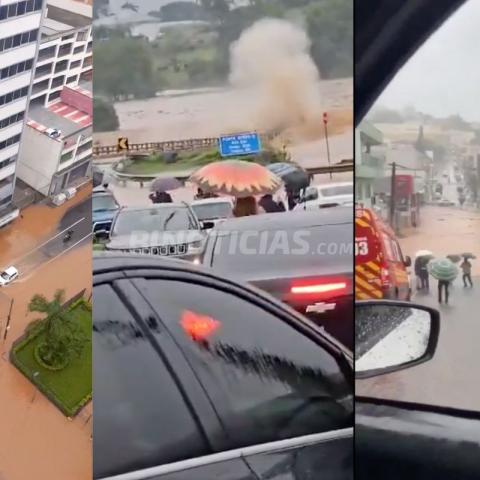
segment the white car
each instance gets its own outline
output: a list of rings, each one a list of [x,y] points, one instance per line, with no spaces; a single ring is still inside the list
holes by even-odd
[[[208,222],[215,225],[225,219],[233,216],[233,200],[228,197],[218,197],[214,198],[209,198],[196,200],[192,202],[191,207],[201,223]]]
[[[0,273],[0,287],[5,286],[12,282],[13,281],[17,278],[19,274],[17,269],[15,267],[11,266]]]
[[[315,209],[332,206],[349,206],[354,204],[354,191],[353,182],[342,182],[340,183],[334,183],[310,186],[306,189],[304,194],[299,203],[295,206],[294,210]]]

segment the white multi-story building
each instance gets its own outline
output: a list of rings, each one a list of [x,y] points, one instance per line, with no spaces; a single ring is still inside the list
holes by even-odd
[[[58,99],[62,90],[65,85],[72,87],[77,86],[83,81],[91,81],[93,65],[92,60],[92,7],[73,0],[48,0],[45,16],[41,29],[40,45],[34,77],[30,104],[47,106]]]
[[[44,0],[0,0],[0,226],[4,225],[18,216],[18,210],[14,208],[12,203],[16,174],[16,163],[25,122],[29,99],[29,95],[40,36],[40,27],[44,11]]]
[[[91,84],[82,84],[78,86],[64,86],[58,99],[54,100],[48,107],[41,105],[30,105],[29,117],[17,166],[18,178],[31,187],[45,196],[54,196],[72,187],[76,187],[88,181],[91,172],[92,150],[92,113],[93,105],[92,101]]]

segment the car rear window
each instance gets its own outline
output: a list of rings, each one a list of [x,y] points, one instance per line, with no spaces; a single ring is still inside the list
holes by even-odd
[[[197,216],[199,220],[204,220],[230,217],[232,213],[232,207],[230,203],[224,202],[219,202],[217,203],[212,203],[204,204],[192,205],[192,208]]]
[[[275,272],[279,275],[305,272],[314,269],[322,269],[318,272],[332,270],[349,271],[353,269],[352,263],[353,247],[352,239],[353,235],[353,227],[352,223],[331,225],[311,226],[303,229],[287,230],[243,231],[225,232],[220,229],[214,238],[215,244],[212,265],[218,272],[233,272],[246,275],[261,272]]]

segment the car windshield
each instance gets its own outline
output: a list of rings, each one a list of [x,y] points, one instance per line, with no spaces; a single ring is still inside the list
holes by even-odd
[[[352,268],[352,257],[353,253],[352,240],[353,228],[352,223],[335,225],[307,227],[303,229],[290,230],[282,229],[258,231],[224,232],[220,230],[214,239],[215,243],[214,257],[212,266],[220,272],[237,274],[248,279],[258,278],[262,275],[271,276],[300,276],[315,273],[321,275],[326,272],[337,273],[348,273]]]
[[[112,236],[127,235],[131,233],[140,231],[150,233],[161,231],[181,231],[197,229],[195,221],[187,208],[181,207],[164,207],[160,208],[138,209],[121,211],[116,220],[113,229]]]
[[[114,210],[118,208],[118,206],[113,196],[109,195],[92,195],[92,210],[95,211],[110,210]]]
[[[10,277],[11,276],[6,273],[8,272],[2,272],[0,275],[3,279],[8,280]]]
[[[232,212],[232,205],[228,202],[220,202],[216,203],[212,203],[192,205],[192,208],[200,221],[205,220],[211,219],[226,218],[231,216]]]
[[[353,195],[353,185],[345,185],[343,186],[339,186],[325,187],[321,188],[321,192],[322,196],[327,197],[333,196],[348,195]]]
[[[433,307],[439,310],[441,326],[438,346],[433,358],[424,364],[397,372],[356,381],[356,391],[359,395],[471,410],[480,410],[480,391],[473,379],[478,377],[477,364],[480,329],[479,315],[480,299],[477,289],[480,283],[480,112],[477,99],[480,76],[480,67],[476,61],[480,34],[477,23],[480,16],[480,2],[469,0],[455,12],[428,39],[399,71],[357,128],[361,144],[356,164],[355,201],[372,209],[392,227],[397,241],[390,246],[400,249],[404,258],[410,256],[413,264],[405,270],[398,260],[382,279],[384,296]],[[357,282],[358,300],[372,298],[368,291],[373,289],[374,281],[367,283],[371,270],[363,270],[361,282]],[[363,248],[367,255],[370,245],[365,235]]]

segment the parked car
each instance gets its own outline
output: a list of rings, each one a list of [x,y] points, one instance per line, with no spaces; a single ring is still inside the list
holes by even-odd
[[[93,234],[107,234],[109,233],[114,219],[120,209],[120,206],[117,202],[113,193],[107,190],[94,190],[92,197],[92,212]]]
[[[333,206],[352,205],[354,201],[354,195],[353,182],[342,182],[340,183],[336,183],[321,185],[316,185],[308,187],[296,206],[295,206],[294,210],[313,209],[323,208]]]
[[[198,261],[204,249],[207,236],[206,230],[213,227],[213,223],[205,222],[201,225],[193,210],[186,204],[169,204],[157,204],[144,208],[121,208],[115,218],[110,233],[109,241],[105,246],[106,250],[118,252],[143,254],[147,255],[180,257],[187,260]]]
[[[262,289],[286,303],[324,328],[349,348],[353,348],[353,276],[352,247],[353,227],[351,207],[316,211],[272,213],[226,220],[212,231],[207,242],[202,262],[219,273],[251,284]]]
[[[343,480],[353,480],[353,382],[352,359],[341,345],[301,315],[259,290],[226,279],[207,269],[199,268],[189,263],[158,257],[104,254],[94,258],[93,289],[95,312],[93,322],[94,388],[95,394],[94,479],[121,478],[176,480],[227,479],[236,480],[325,478]]]
[[[192,201],[191,206],[201,224],[206,221],[211,223],[212,228],[224,219],[233,217],[233,200],[228,197],[219,197],[215,198],[209,198]]]
[[[9,284],[15,280],[18,277],[19,273],[17,269],[13,266],[10,266],[0,273],[0,287],[5,286]]]

